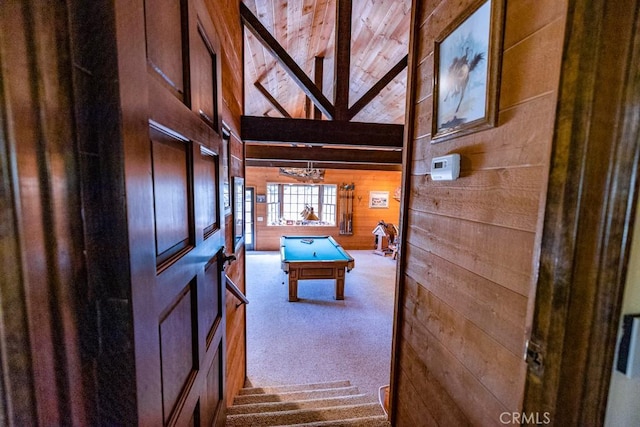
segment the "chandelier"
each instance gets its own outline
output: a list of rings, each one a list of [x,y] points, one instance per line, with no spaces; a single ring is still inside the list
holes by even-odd
[[[308,162],[306,168],[287,168],[283,167],[279,168],[280,175],[287,176],[303,182],[313,182],[315,183],[324,181],[325,169],[314,168],[312,162]]]

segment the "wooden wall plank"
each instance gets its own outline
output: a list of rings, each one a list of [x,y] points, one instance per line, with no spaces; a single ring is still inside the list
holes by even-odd
[[[221,61],[222,75],[221,79],[222,89],[222,102],[220,112],[223,120],[238,134],[240,127],[239,123],[243,108],[243,78],[242,47],[243,33],[239,16],[239,3],[230,1],[220,2],[206,1],[205,6],[222,43]]]
[[[421,425],[424,419],[430,420],[429,425],[437,425],[435,419],[440,420],[440,425],[453,426],[461,426],[470,425],[469,421],[463,412],[457,406],[455,402],[443,387],[433,376],[429,371],[418,355],[411,346],[405,345],[401,351],[400,357],[406,361],[405,366],[408,371],[402,371],[400,379],[401,383],[406,382],[408,383],[407,393],[399,395],[399,399],[408,403],[412,409],[411,414],[420,418],[412,425]],[[417,377],[429,378],[429,381],[413,383],[410,380]],[[416,401],[419,395],[422,405],[418,405]],[[420,406],[426,407],[428,411],[424,411]]]
[[[566,12],[567,6],[565,2],[561,2],[554,0],[509,0],[506,12],[506,22],[504,38],[504,48],[508,49],[519,42],[534,34]]]
[[[399,397],[400,407],[399,415],[403,417],[405,421],[399,425],[411,425],[415,426],[422,425],[438,425],[431,413],[422,409],[426,406],[429,406],[429,400],[433,394],[422,393],[415,388],[416,384],[412,384],[408,376],[405,372],[400,372],[400,383],[407,386],[402,388],[402,393]],[[414,408],[422,408],[418,411]],[[455,424],[459,426],[462,424]]]
[[[433,87],[431,74],[434,66],[434,55],[431,53],[425,57],[423,61],[417,66],[417,74],[415,90],[416,94],[416,101],[421,102],[431,95]]]
[[[416,111],[416,116],[414,122],[413,134],[417,138],[427,136],[431,134],[431,120],[433,108],[431,98],[430,96],[420,102],[416,103],[414,107]]]
[[[495,169],[465,172],[461,172],[462,177],[453,182],[431,180],[430,176],[412,176],[412,188],[411,195],[414,202],[412,209],[417,211],[453,217],[527,231],[534,232],[537,226],[540,191],[539,182],[545,180],[543,167],[530,167]]]
[[[512,352],[515,356],[521,356],[523,351],[525,339],[524,318],[526,312],[527,298],[506,288],[479,276],[448,261],[413,245],[407,243],[404,250],[416,260],[407,269],[407,289],[409,294],[415,294],[412,288],[419,285],[428,288],[430,292],[457,311],[466,315],[468,319]]]
[[[449,351],[445,345],[441,342],[414,318],[407,316],[402,329],[403,345],[411,346],[415,353],[420,355],[420,360],[426,365],[433,376],[444,387],[460,409],[473,425],[486,426],[494,425],[500,414],[511,409],[501,404],[499,400]],[[418,379],[413,379],[413,384]],[[512,409],[517,411],[517,407]]]
[[[563,37],[564,30],[564,21],[562,17],[558,18],[535,33],[505,51],[503,55],[500,100],[501,109],[520,103],[537,96],[557,90],[559,79],[562,45],[556,42]]]
[[[400,260],[406,271],[400,276],[399,293],[402,306],[395,335],[394,377],[392,419],[400,425],[416,422],[410,413],[426,413],[439,425],[499,425],[501,412],[518,412],[522,404],[526,367],[522,359],[523,346],[528,334],[532,303],[529,299],[535,285],[555,117],[567,2],[516,0],[507,2],[506,32],[497,127],[435,144],[431,142],[433,59],[434,42],[450,24],[477,2],[473,0],[414,0],[416,36],[410,52],[408,93],[412,94],[407,119],[407,168],[409,192],[403,226],[405,245]],[[429,175],[431,158],[452,153],[461,153],[461,177],[454,182],[432,181]],[[419,390],[439,387],[446,398],[434,405],[426,399],[411,399],[410,403],[398,401]],[[453,421],[449,417],[452,409],[464,415]],[[448,407],[447,413],[435,408]]]
[[[527,296],[531,285],[534,234],[470,221],[460,221],[455,218],[443,217],[411,211],[409,218],[411,224],[405,237],[406,242],[422,248],[466,269],[495,282],[522,295]]]
[[[452,356],[501,402],[508,408],[517,408],[522,397],[523,390],[519,387],[524,371],[524,361],[520,355],[515,355],[465,317],[466,313],[458,312],[431,292],[418,284],[414,286],[407,286],[406,299],[415,301],[412,312],[414,319],[422,325],[440,343],[448,349]],[[520,375],[513,374],[520,371]]]

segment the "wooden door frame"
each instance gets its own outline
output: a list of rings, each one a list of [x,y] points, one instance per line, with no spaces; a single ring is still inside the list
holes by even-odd
[[[252,237],[252,241],[250,245],[247,245],[246,240],[246,229],[245,232],[245,250],[255,250],[256,242],[256,223],[255,225],[256,219],[256,186],[245,186],[245,200],[246,198],[246,192],[249,191],[252,193],[251,200],[251,219]],[[245,211],[245,228],[246,226],[246,220],[247,222],[246,213],[246,208]]]
[[[554,425],[603,425],[616,341],[637,194],[640,124],[640,75],[632,70],[640,68],[640,38],[638,34],[640,1],[569,0],[558,105],[552,155],[531,337],[531,341],[539,346],[542,366],[529,363],[522,411],[526,414],[547,414]]]
[[[74,17],[66,2],[30,0],[0,2],[0,175],[0,359],[2,366],[0,373],[0,420],[3,425],[94,425],[93,390],[89,370],[92,347],[88,340],[92,323],[87,309],[88,287],[82,199],[86,194],[81,184],[79,126],[75,121],[78,102],[74,96],[74,61],[78,57],[70,38],[78,29],[73,27]]]

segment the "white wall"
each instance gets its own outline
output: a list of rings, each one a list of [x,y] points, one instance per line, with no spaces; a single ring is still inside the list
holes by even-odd
[[[604,427],[640,426],[640,406],[639,402],[640,392],[640,378],[629,379],[621,373],[616,370],[614,364],[610,387],[609,397]],[[638,203],[630,256],[627,273],[627,279],[623,301],[622,314],[640,313],[640,203]]]

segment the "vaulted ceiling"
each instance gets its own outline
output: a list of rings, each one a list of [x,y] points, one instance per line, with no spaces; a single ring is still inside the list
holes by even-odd
[[[404,119],[411,0],[244,0],[241,12],[245,26],[244,43],[244,63],[245,107],[242,135],[247,143],[247,164],[270,166],[312,161],[321,166],[330,167],[333,158],[335,167],[356,167],[375,169],[389,169],[389,165],[398,165]],[[374,152],[366,155],[361,151],[362,147]],[[354,164],[356,157],[364,159],[360,164]]]

